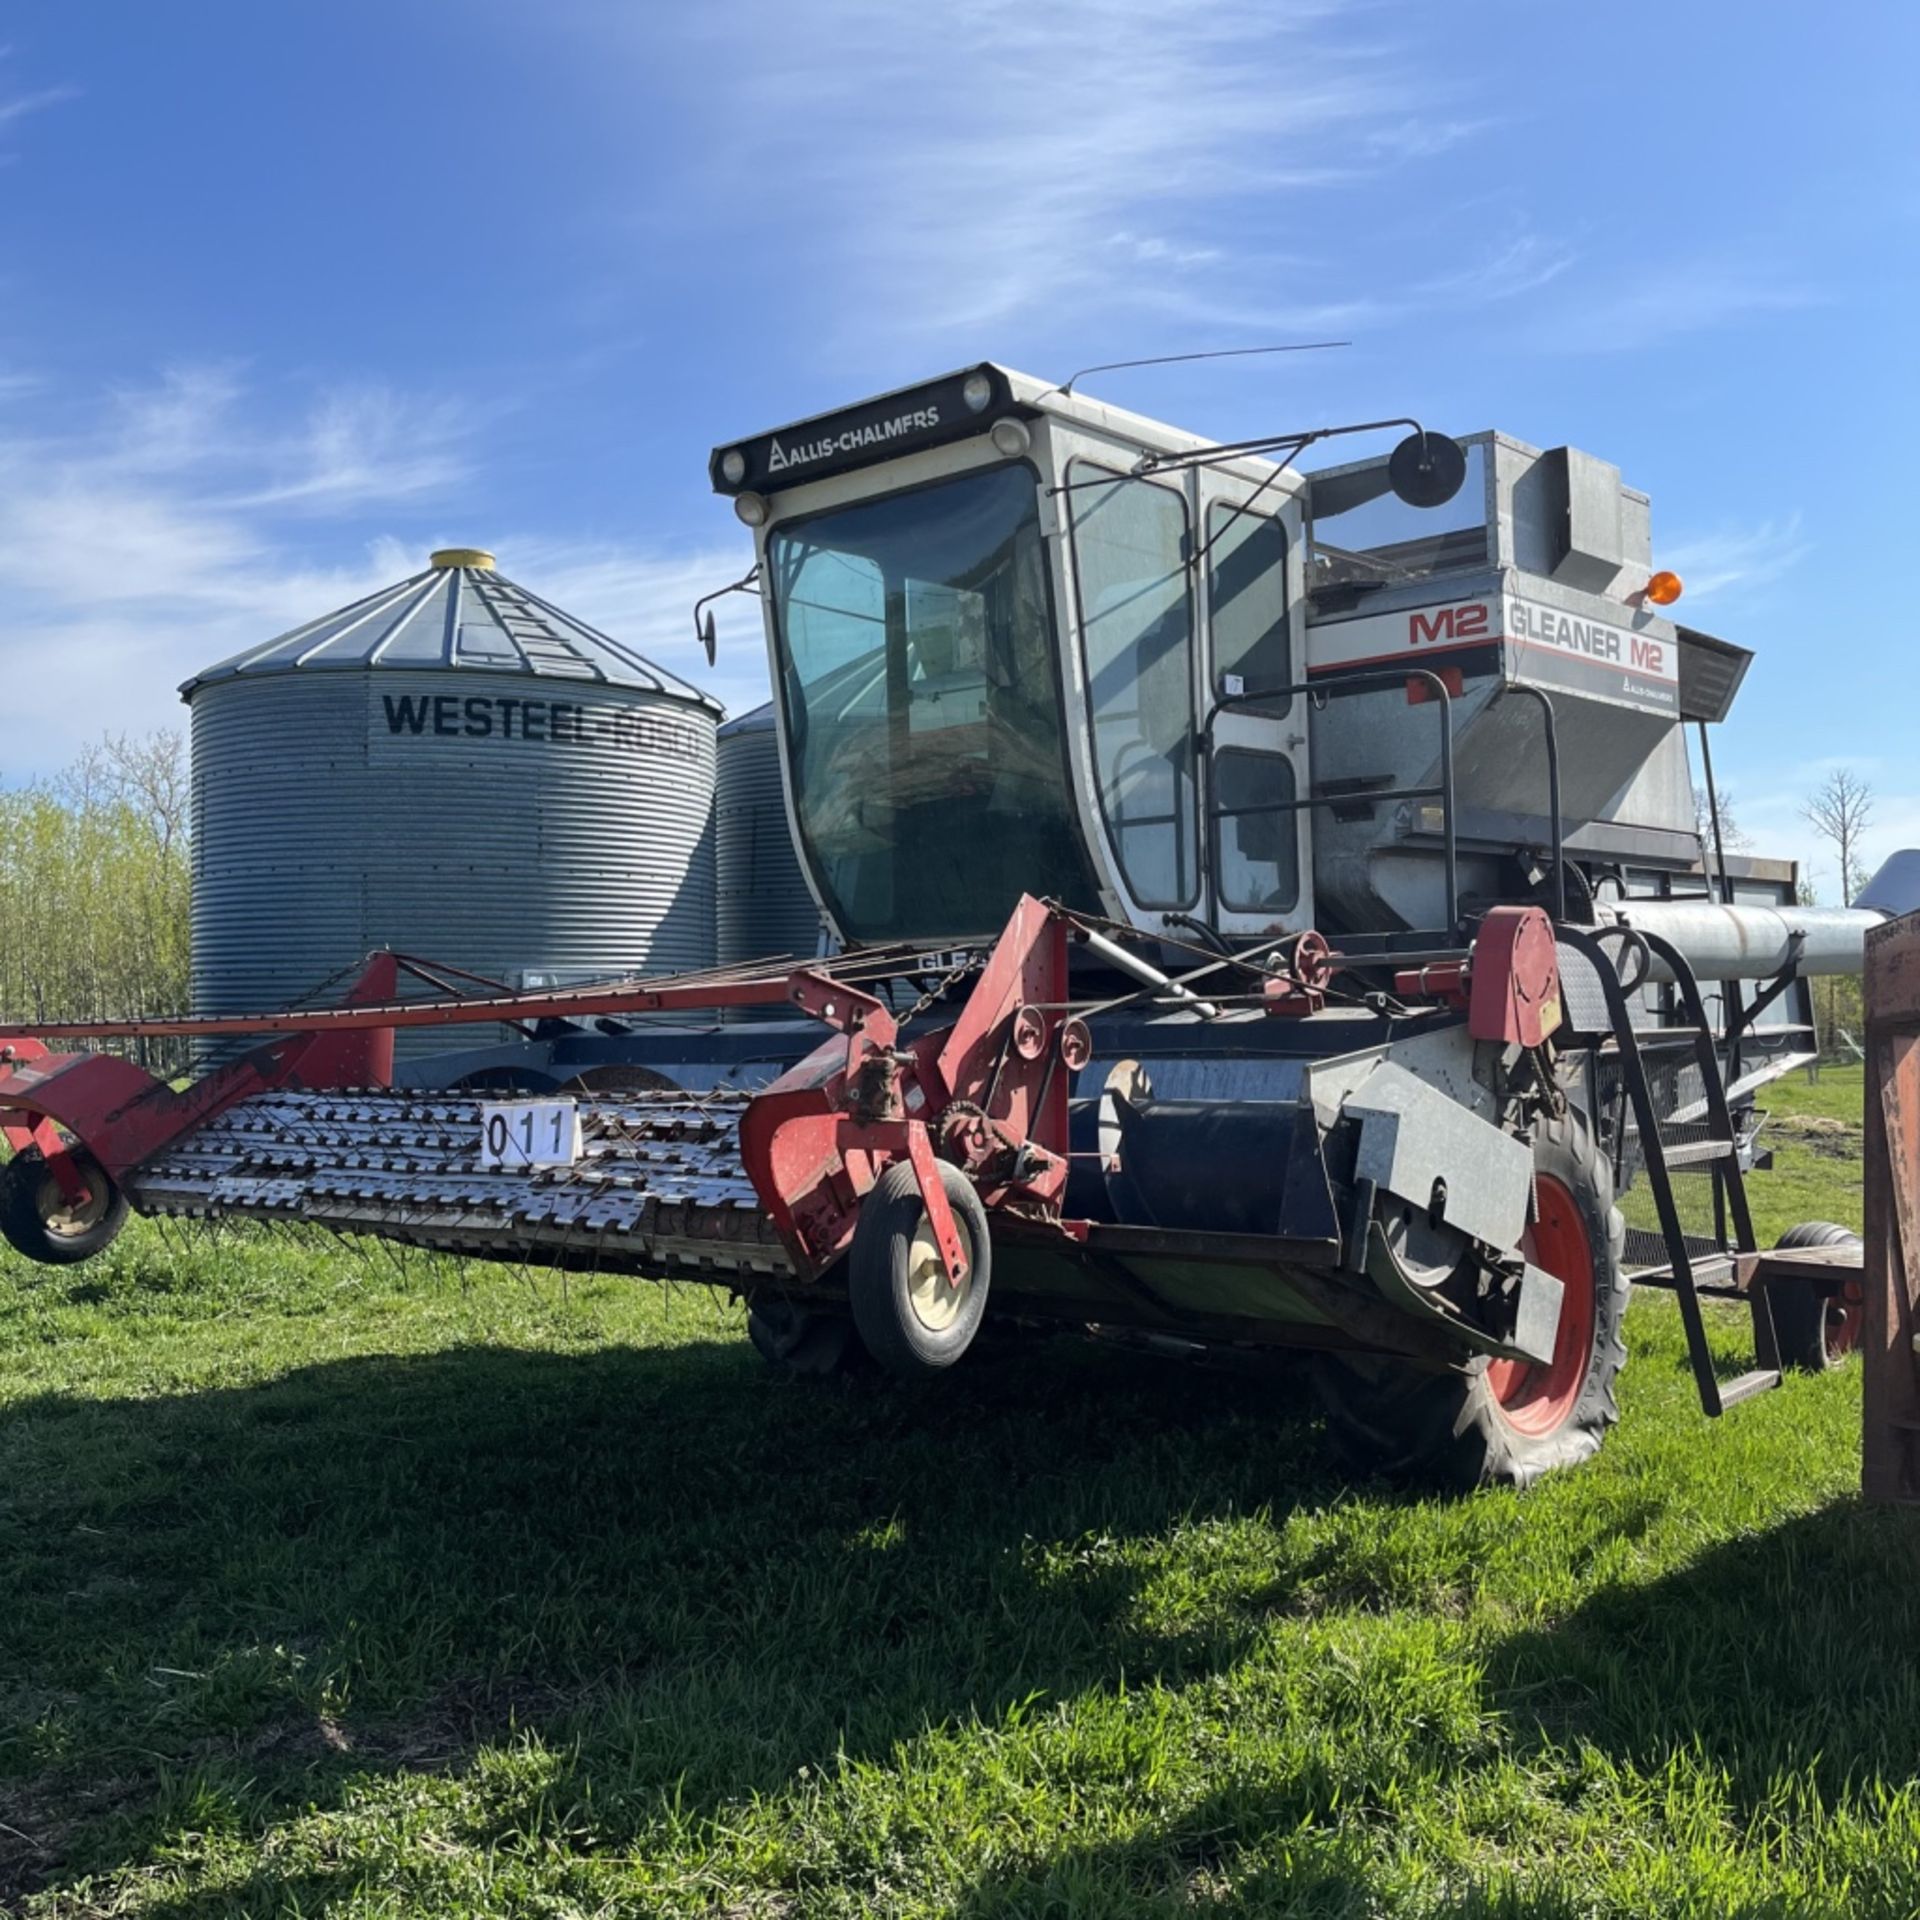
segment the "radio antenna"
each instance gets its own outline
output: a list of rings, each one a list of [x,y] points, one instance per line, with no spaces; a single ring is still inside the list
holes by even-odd
[[[1078,380],[1090,374],[1158,365],[1203,361],[1228,357],[1241,357],[1344,348],[1353,344],[1349,339],[1304,343],[1294,343],[1166,355],[1084,367],[1073,374],[1065,383],[1045,391],[1038,397],[1044,399],[1054,392],[1071,395]]]

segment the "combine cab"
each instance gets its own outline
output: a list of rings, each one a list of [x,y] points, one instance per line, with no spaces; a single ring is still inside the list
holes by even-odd
[[[1724,716],[1747,655],[1666,617],[1679,583],[1651,571],[1646,501],[1587,456],[1391,424],[1392,452],[1306,479],[1291,462],[1334,429],[1217,445],[986,365],[714,452],[712,478],[756,536],[794,837],[838,957],[536,993],[404,992],[402,960],[383,954],[337,1008],[15,1032],[0,1098],[12,1146],[0,1220],[13,1244],[56,1263],[96,1251],[126,1212],[299,1221],[484,1257],[728,1283],[749,1302],[755,1344],[784,1367],[827,1372],[865,1354],[904,1374],[959,1362],[986,1318],[1138,1341],[1179,1354],[1308,1350],[1336,1438],[1364,1464],[1461,1483],[1521,1482],[1592,1453],[1612,1420],[1629,1255],[1618,1190],[1641,1183],[1639,1277],[1678,1291],[1708,1412],[1775,1381],[1808,1315],[1774,1314],[1776,1299],[1844,1299],[1844,1263],[1755,1249],[1744,1194],[1754,1090],[1805,1053],[1804,977],[1857,966],[1867,914],[1760,904],[1779,876],[1719,859],[1707,884],[1682,728]],[[627,1088],[501,1100],[467,1087],[392,1086],[393,1034],[427,1024],[558,1032],[513,1066],[522,1087],[574,1043],[646,1016],[681,1018],[613,1041]],[[46,1047],[129,1032],[258,1037],[258,1048],[180,1092],[109,1056]],[[1747,1299],[1759,1349],[1750,1375],[1722,1382],[1707,1351],[1703,1300]],[[789,1026],[711,1024],[746,1007],[790,1009]]]

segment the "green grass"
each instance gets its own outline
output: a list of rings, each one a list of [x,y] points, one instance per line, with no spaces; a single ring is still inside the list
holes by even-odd
[[[1240,1915],[1912,1915],[1920,1905],[1920,1564],[1911,1517],[1858,1507],[1858,1371],[1794,1381],[1710,1426],[1699,1417],[1669,1303],[1636,1302],[1622,1426],[1596,1463],[1525,1494],[1423,1500],[1335,1477],[1297,1379],[1229,1380],[1065,1343],[980,1358],[932,1390],[781,1383],[753,1358],[734,1311],[710,1296],[604,1281],[572,1284],[243,1236],[178,1246],[141,1227],[92,1269],[0,1274],[0,1901],[31,1915]],[[1850,1218],[1859,1167],[1783,1135],[1782,1172],[1799,1212]],[[1775,1110],[1857,1111],[1859,1074],[1783,1091]]]

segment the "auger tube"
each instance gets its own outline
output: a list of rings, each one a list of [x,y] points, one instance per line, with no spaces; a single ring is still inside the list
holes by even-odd
[[[1601,904],[1600,924],[1628,927],[1661,937],[1680,951],[1700,979],[1767,979],[1792,964],[1804,977],[1861,973],[1866,934],[1888,916],[1874,909],[1722,904],[1696,900],[1634,900]],[[1664,983],[1672,977],[1655,956],[1648,977]]]

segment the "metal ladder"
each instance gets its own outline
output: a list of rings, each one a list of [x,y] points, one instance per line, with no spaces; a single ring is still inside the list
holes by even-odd
[[[1671,975],[1679,1005],[1680,1020],[1651,1034],[1635,1028],[1626,991],[1601,942],[1578,928],[1560,927],[1556,936],[1587,958],[1607,1005],[1613,1048],[1637,1136],[1642,1173],[1653,1197],[1670,1264],[1665,1273],[1642,1276],[1646,1283],[1669,1286],[1679,1301],[1692,1369],[1704,1412],[1710,1417],[1781,1382],[1781,1363],[1768,1288],[1754,1285],[1746,1294],[1754,1328],[1756,1367],[1725,1382],[1716,1371],[1701,1304],[1704,1297],[1739,1299],[1738,1265],[1757,1248],[1716,1041],[1690,964],[1667,940],[1642,931],[1636,935]],[[1688,1051],[1701,1079],[1706,1130],[1702,1138],[1671,1144],[1665,1138],[1646,1068],[1646,1053],[1668,1049]],[[1721,1252],[1699,1259],[1688,1247],[1671,1179],[1675,1169],[1705,1165],[1714,1180]]]
[[[489,610],[505,634],[536,672],[555,677],[597,678],[585,668],[580,652],[556,637],[549,621],[516,589],[495,577],[476,572],[469,577],[468,586]]]

